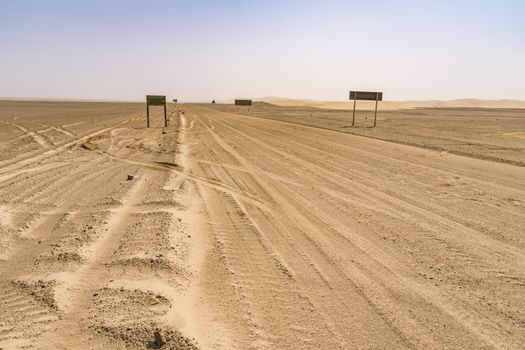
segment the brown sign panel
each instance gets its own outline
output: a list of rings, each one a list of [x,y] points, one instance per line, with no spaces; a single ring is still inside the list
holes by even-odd
[[[350,91],[350,95],[349,99],[352,100],[363,100],[382,101],[382,99],[383,93],[381,92],[358,91]]]
[[[235,101],[235,105],[240,106],[251,106],[252,104],[252,100],[248,100],[236,99]]]
[[[148,95],[146,96],[147,100],[147,105],[152,106],[164,106],[166,103],[166,97],[161,95]]]

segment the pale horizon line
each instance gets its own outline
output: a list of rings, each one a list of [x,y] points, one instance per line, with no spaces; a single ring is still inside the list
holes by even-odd
[[[0,101],[38,101],[61,102],[93,102],[132,103],[144,103],[146,96],[145,94],[143,99],[109,99],[87,98],[71,98],[49,97],[24,97],[0,96]],[[239,96],[237,97],[202,100],[180,100],[179,103],[208,103],[214,100],[218,103],[223,103],[226,101],[233,101],[240,98],[252,99],[254,101],[267,102],[283,100],[321,102],[335,102],[339,103],[344,102],[352,102],[348,99],[344,100],[301,98],[274,96],[267,96],[255,98],[252,98],[244,96]],[[513,102],[525,102],[525,99],[501,98],[491,98],[463,97],[465,98],[443,99],[436,99],[432,98],[420,99],[385,99],[381,102],[453,102],[468,101]],[[168,98],[169,102],[173,99]]]

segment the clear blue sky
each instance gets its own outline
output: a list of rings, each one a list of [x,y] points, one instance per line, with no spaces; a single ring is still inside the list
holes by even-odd
[[[0,0],[0,97],[17,97],[109,99],[142,99],[146,93],[166,94],[171,98],[194,101],[238,97],[280,96],[298,98],[345,100],[349,89],[383,90],[387,99],[450,99],[471,97],[493,99],[506,98],[525,99],[525,0],[497,0],[385,1],[233,0],[141,1],[125,0]]]

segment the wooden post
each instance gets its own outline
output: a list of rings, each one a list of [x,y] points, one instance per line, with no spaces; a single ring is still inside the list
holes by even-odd
[[[356,108],[357,92],[354,96],[353,114],[352,124],[352,128],[354,126],[355,122],[355,116]]]
[[[376,127],[377,110],[378,104],[378,97],[379,93],[376,93],[375,109],[374,122],[374,127]]]
[[[147,111],[147,128],[151,127],[150,126],[150,122],[149,109],[149,105],[148,102],[146,107]]]
[[[164,122],[165,120],[164,126],[167,127],[168,125],[167,115],[166,108],[166,102],[164,102]]]

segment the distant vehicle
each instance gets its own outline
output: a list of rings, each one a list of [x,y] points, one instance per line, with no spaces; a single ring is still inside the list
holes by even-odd
[[[173,102],[176,103],[179,101],[177,99],[173,99]]]

